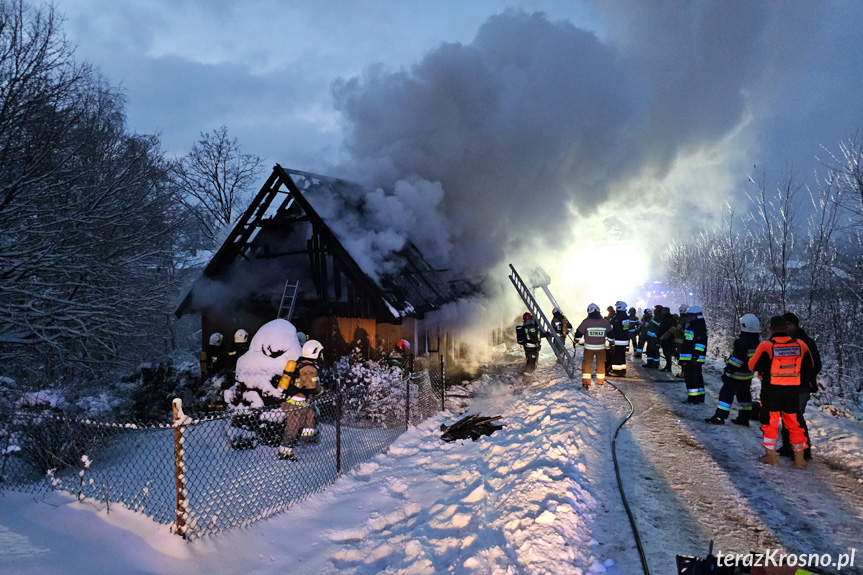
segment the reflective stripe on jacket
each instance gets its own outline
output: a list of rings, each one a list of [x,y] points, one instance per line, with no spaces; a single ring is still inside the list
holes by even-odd
[[[758,371],[764,384],[770,384],[780,386],[800,386],[802,372],[811,373],[813,364],[812,357],[807,345],[802,341],[783,334],[775,334],[771,339],[760,343],[755,352],[754,356],[748,361],[748,367],[754,371]]]

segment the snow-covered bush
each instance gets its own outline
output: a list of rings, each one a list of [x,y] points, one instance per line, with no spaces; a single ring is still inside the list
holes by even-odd
[[[302,351],[297,335],[296,329],[288,320],[276,319],[264,325],[256,332],[251,341],[247,352],[238,359],[235,372],[236,384],[225,392],[224,399],[229,405],[256,408],[280,404],[282,391],[276,387],[288,360],[296,361],[300,356]]]
[[[104,439],[104,435],[111,433],[110,429],[100,429],[100,433],[95,433],[93,429],[81,422],[47,413],[40,415],[17,415],[15,439],[19,448],[16,455],[42,474],[52,469],[56,470],[79,465],[84,455],[89,452]]]
[[[225,391],[223,396],[229,410],[234,412],[228,434],[233,447],[253,447],[259,442],[271,445],[278,445],[284,426],[284,412],[277,409],[265,409],[278,406],[282,399],[282,390],[277,387],[288,360],[298,360],[302,351],[295,328],[288,320],[276,319],[262,326],[251,339],[248,351],[238,358],[235,373],[235,383]]]
[[[131,419],[137,422],[165,422],[171,419],[171,401],[177,397],[196,397],[198,393],[198,375],[186,365],[176,367],[170,358],[155,364],[142,364],[135,373],[125,377],[121,380],[128,390],[131,404],[125,412],[116,414],[116,419]]]
[[[365,423],[383,424],[401,422],[405,419],[406,383],[406,376],[401,368],[386,365],[383,361],[364,360],[357,347],[352,354],[341,358],[329,368],[325,370],[325,378],[340,385],[344,395],[343,412],[345,418],[356,423]]]

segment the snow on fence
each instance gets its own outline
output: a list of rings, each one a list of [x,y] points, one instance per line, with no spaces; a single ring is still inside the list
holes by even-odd
[[[104,502],[109,513],[111,503],[118,503],[170,526],[180,535],[192,538],[252,523],[289,508],[293,503],[330,485],[341,473],[382,452],[410,425],[434,415],[442,407],[442,373],[427,370],[404,377],[404,400],[400,412],[372,420],[344,409],[343,392],[328,392],[313,401],[319,434],[315,441],[294,447],[298,461],[278,460],[277,449],[284,431],[284,412],[279,408],[209,413],[199,417],[185,415],[175,402],[174,420],[156,424],[112,423],[70,418],[59,412],[15,412],[8,421],[0,421],[0,446],[3,450],[0,465],[0,488],[33,493],[50,490],[65,490],[81,499],[90,498]],[[238,444],[235,437],[239,428],[247,441]]]

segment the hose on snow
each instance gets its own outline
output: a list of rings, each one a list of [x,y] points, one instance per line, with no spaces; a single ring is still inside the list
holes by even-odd
[[[645,553],[642,545],[633,514],[629,506],[623,487],[616,452],[616,441],[618,433],[622,427],[632,416],[634,412],[634,406],[626,394],[611,382],[607,382],[629,402],[630,410],[628,414],[618,426],[613,436],[612,443],[612,455],[618,487],[625,510],[628,516],[641,562],[643,571],[645,575],[650,575]]]

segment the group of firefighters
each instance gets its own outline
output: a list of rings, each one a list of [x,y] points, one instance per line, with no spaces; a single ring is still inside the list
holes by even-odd
[[[804,469],[811,454],[808,429],[804,417],[805,408],[812,392],[817,391],[816,375],[821,371],[821,361],[815,342],[800,328],[798,318],[792,312],[769,320],[770,339],[760,341],[761,323],[754,314],[746,314],[739,318],[740,332],[726,361],[716,412],[704,422],[722,426],[728,418],[735,398],[738,403],[738,415],[731,422],[746,427],[754,417],[760,419],[765,453],[758,460],[769,465],[778,465],[778,455],[793,456],[795,468]],[[682,371],[676,376],[684,380],[687,392],[685,404],[705,403],[705,387],[702,369],[706,359],[708,332],[700,306],[681,305],[676,315],[660,304],[644,311],[641,317],[623,301],[617,301],[604,318],[598,305],[591,303],[587,309],[587,317],[574,329],[560,309],[555,307],[552,314],[551,328],[564,344],[570,336],[574,347],[583,346],[581,375],[583,390],[590,390],[594,371],[597,386],[603,386],[607,377],[627,377],[626,354],[632,347],[633,359],[645,357],[642,367],[671,373],[675,361]],[[542,331],[530,312],[523,314],[523,324],[516,327],[517,341],[525,350],[524,383],[528,383],[535,369],[543,337],[551,335]],[[757,372],[761,382],[761,401],[758,413],[754,413],[750,385]],[[781,447],[777,447],[780,421],[783,425]],[[666,365],[660,367],[662,356]]]

